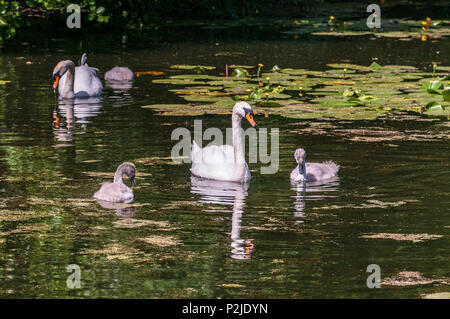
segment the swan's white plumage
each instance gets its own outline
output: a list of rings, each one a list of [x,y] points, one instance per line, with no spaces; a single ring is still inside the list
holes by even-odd
[[[77,98],[89,97],[100,96],[102,91],[103,87],[100,80],[97,76],[97,69],[90,67],[86,65],[83,65],[75,67],[74,82],[74,97]],[[60,96],[61,96],[66,83],[67,77],[67,73],[66,71],[59,81],[58,86],[58,91]]]
[[[241,177],[235,177],[235,169],[234,148],[229,145],[224,145],[220,146],[214,145],[208,146],[204,148],[200,148],[194,141],[192,146],[191,157],[192,162],[191,173],[199,177],[224,181],[248,181],[251,177],[251,175],[246,162],[245,165],[245,175]]]
[[[221,145],[223,146],[210,145],[201,149],[194,140],[191,150],[191,158],[192,164],[191,171],[194,175],[199,177],[223,181],[238,182],[249,182],[251,175],[248,166],[244,159],[242,141],[240,134],[241,126],[241,119],[251,112],[251,108],[249,104],[245,102],[239,102],[234,105],[232,118],[233,128],[233,146],[229,145]],[[235,151],[238,152],[235,157]],[[236,164],[236,158],[238,162]]]

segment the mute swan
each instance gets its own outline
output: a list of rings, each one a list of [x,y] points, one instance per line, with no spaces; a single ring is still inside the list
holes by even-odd
[[[295,152],[294,156],[298,164],[298,165],[291,173],[290,177],[292,181],[297,182],[306,181],[310,182],[313,181],[317,181],[329,179],[335,176],[339,169],[339,165],[331,161],[327,161],[322,163],[305,163],[306,154],[304,149],[298,148]]]
[[[106,72],[104,77],[105,81],[132,81],[134,76],[132,71],[129,69],[130,68],[117,66]]]
[[[60,61],[55,67],[52,74],[53,84],[54,89],[58,88],[59,98],[80,98],[96,96],[100,96],[103,88],[100,80],[97,76],[98,69],[90,67],[86,64],[86,54],[83,54],[80,62],[80,66],[75,67],[75,64],[70,60]]]
[[[245,117],[252,126],[256,128],[256,124],[253,118],[253,112],[251,106],[245,102],[237,102],[233,108],[232,117],[232,128],[233,146],[227,145],[218,146],[214,145],[208,146],[204,148],[200,148],[194,140],[192,145],[191,156],[192,164],[191,171],[195,176],[216,180],[236,182],[249,182],[251,175],[245,160],[244,149],[242,143],[242,135],[241,120]]]
[[[135,175],[136,169],[134,164],[130,162],[123,162],[117,169],[115,174],[113,183],[107,183],[103,184],[99,191],[96,192],[93,197],[96,199],[110,202],[119,203],[117,202],[126,203],[131,203],[134,199],[134,194],[132,189],[127,186],[123,183],[122,175],[125,174],[130,178],[132,187],[135,185]]]

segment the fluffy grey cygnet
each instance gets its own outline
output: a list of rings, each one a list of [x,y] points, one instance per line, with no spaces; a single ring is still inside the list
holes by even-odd
[[[340,166],[332,161],[328,161],[321,163],[306,163],[305,159],[306,155],[305,150],[299,147],[295,152],[294,156],[298,164],[296,168],[291,172],[290,179],[295,182],[308,181],[320,181],[329,179],[337,175]]]
[[[123,183],[122,175],[125,174],[130,178],[131,184],[133,187],[135,184],[135,177],[136,169],[134,164],[130,162],[123,162],[117,169],[115,174],[113,183],[107,183],[103,184],[101,188],[94,194],[94,198],[100,200],[117,203],[131,203],[134,199],[134,194],[132,189],[127,186]]]
[[[134,76],[133,72],[127,67],[121,67],[117,66],[106,72],[104,77],[105,81],[132,81]]]

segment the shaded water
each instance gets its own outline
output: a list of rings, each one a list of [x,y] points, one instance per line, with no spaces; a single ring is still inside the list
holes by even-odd
[[[4,49],[0,59],[0,79],[13,81],[0,86],[0,297],[40,297],[191,298],[259,298],[418,297],[422,294],[448,290],[448,286],[385,287],[368,290],[366,283],[368,264],[380,264],[383,279],[403,271],[417,271],[430,278],[449,277],[448,120],[413,117],[399,121],[322,122],[318,121],[295,121],[255,114],[259,127],[280,129],[280,169],[275,175],[260,175],[259,164],[249,164],[253,176],[249,185],[226,184],[192,178],[189,165],[170,162],[170,151],[175,142],[170,139],[172,130],[181,126],[193,130],[194,117],[165,117],[139,107],[146,104],[181,102],[165,85],[151,83],[152,76],[139,76],[131,89],[105,88],[102,100],[81,100],[59,105],[51,89],[51,72],[57,61],[68,58],[77,60],[81,52],[88,51],[88,63],[105,71],[117,64],[126,65],[135,71],[161,71],[171,74],[170,64],[195,64],[212,65],[221,69],[227,63],[322,69],[326,63],[346,61],[368,65],[375,56],[383,64],[403,64],[421,67],[437,60],[448,66],[448,41],[440,40],[433,42],[354,39],[268,39],[261,35],[244,34],[224,41],[219,32],[192,32],[167,42],[152,36],[130,37],[125,44],[119,36],[102,39],[95,35],[79,40],[50,41]],[[103,182],[111,180],[116,167],[123,161],[133,161],[137,167],[136,203],[131,206],[98,203],[90,198]],[[306,149],[308,161],[334,160],[341,165],[338,179],[326,184],[290,185],[289,174],[296,164],[292,153],[300,146]],[[432,234],[444,237],[420,242],[360,238],[373,233]],[[66,266],[78,263],[82,272],[81,289],[68,289]],[[202,116],[204,127],[230,127],[230,115]],[[220,52],[242,52],[230,56]]]

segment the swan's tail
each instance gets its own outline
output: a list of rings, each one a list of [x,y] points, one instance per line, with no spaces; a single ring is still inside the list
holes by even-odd
[[[87,60],[87,56],[86,53],[83,53],[79,62],[80,67],[81,66],[85,65]]]
[[[323,163],[326,164],[329,169],[329,173],[331,177],[337,175],[338,172],[340,167],[339,165],[332,161],[327,161]]]
[[[201,149],[195,141],[193,141],[191,151],[191,160],[193,163],[195,155],[195,154],[201,150]]]

